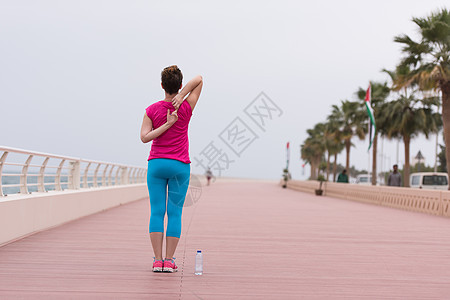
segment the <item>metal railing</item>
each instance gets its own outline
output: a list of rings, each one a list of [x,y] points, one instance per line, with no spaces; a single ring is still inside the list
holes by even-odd
[[[15,193],[26,194],[33,192],[46,192],[52,190],[60,191],[67,189],[94,188],[103,186],[115,186],[119,185],[145,183],[147,168],[120,164],[76,158],[72,157],[37,152],[1,146],[0,147],[0,197]],[[14,159],[10,156],[16,155]]]

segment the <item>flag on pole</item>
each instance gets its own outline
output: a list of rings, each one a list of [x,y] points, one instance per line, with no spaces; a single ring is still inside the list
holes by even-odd
[[[289,165],[290,155],[289,142],[287,142],[287,153],[286,151],[287,158],[287,162],[286,169],[288,169]]]
[[[366,92],[365,101],[365,103],[367,111],[369,118],[369,146],[368,151],[371,147],[375,136],[376,128],[374,115],[373,110],[371,104],[371,86],[369,82],[369,86]]]

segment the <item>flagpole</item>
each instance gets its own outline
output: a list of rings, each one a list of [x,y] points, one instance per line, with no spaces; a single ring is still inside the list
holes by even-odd
[[[436,137],[435,152],[435,156],[434,171],[436,174],[437,170],[437,166],[438,150],[438,143],[439,131],[436,132]]]
[[[371,133],[371,122],[370,117],[369,115],[368,126],[368,131],[369,135],[368,133],[369,139],[369,148],[367,154],[368,152],[368,182],[371,182],[370,177],[370,148],[371,136],[370,131]]]
[[[290,153],[290,147],[289,149],[290,144],[291,143],[287,142],[286,153],[286,155],[287,161],[286,167],[287,171],[289,167]]]
[[[366,107],[368,111],[368,132],[369,138],[368,157],[368,181],[371,182],[370,177],[371,172],[370,167],[371,166],[370,161],[370,149],[372,145],[372,125],[375,127],[375,124],[372,124],[373,115],[373,112],[371,117],[371,113],[372,110],[371,105],[371,85],[369,81],[369,86],[366,92],[365,101]]]
[[[383,177],[380,177],[380,185],[384,184],[384,166],[385,161],[384,154],[384,137],[382,137],[381,152],[381,164],[380,173],[383,174]],[[381,178],[383,181],[383,182],[381,182]]]

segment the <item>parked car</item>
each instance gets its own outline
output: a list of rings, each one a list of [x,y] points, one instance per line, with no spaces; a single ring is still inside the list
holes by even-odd
[[[423,172],[419,173],[412,173],[410,176],[410,188],[431,189],[444,190],[448,190],[449,185],[448,180],[448,174],[441,172],[433,173],[435,172]]]
[[[361,175],[357,175],[356,182],[357,184],[366,185],[371,185],[372,179],[368,174],[359,174]]]

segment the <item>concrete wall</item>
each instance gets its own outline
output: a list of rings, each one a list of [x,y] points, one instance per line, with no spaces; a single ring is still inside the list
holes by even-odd
[[[450,191],[444,190],[432,190],[418,189],[399,187],[377,186],[324,182],[322,188],[324,192],[323,195],[326,196],[384,206],[406,210],[424,213],[446,217],[450,217]],[[319,181],[308,181],[290,180],[287,184],[287,188],[309,193],[314,193],[319,187]]]
[[[65,223],[116,206],[149,197],[146,184],[135,184],[133,185],[126,185],[91,189],[71,190],[59,192],[35,193],[28,195],[11,195],[0,199],[0,245],[4,244],[17,239],[39,231]]]

